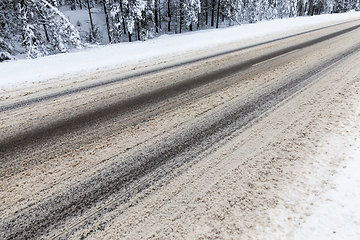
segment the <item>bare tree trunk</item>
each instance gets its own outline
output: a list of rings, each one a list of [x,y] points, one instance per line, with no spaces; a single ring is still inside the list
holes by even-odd
[[[208,0],[206,0],[205,5],[205,24],[208,25],[208,13],[209,7],[208,9],[209,4],[208,6]]]
[[[172,18],[170,6],[171,5],[170,2],[172,0],[168,0],[167,2],[168,12],[168,32],[172,31],[171,30],[171,16]]]
[[[197,26],[198,31],[200,28],[200,22],[201,18],[200,20],[201,9],[198,13],[198,17]]]
[[[19,13],[20,14],[22,10],[25,6],[25,0],[21,0],[20,2],[20,6]],[[22,33],[23,44],[24,46],[25,39],[26,39],[23,28],[22,29],[21,33]],[[22,18],[21,17],[20,15],[21,23],[24,25],[26,25],[26,19]]]
[[[141,40],[140,31],[140,26],[139,21],[136,22],[137,36],[137,40],[141,41],[139,40]]]
[[[78,0],[80,9],[82,9],[82,4],[81,0]]]
[[[211,25],[213,28],[214,24],[215,16],[215,12],[216,0],[212,0],[212,5],[211,20]]]
[[[182,29],[183,17],[183,0],[180,0],[180,18],[179,22],[180,20],[179,27],[180,25],[179,32],[180,33],[182,33]]]
[[[179,33],[178,32],[178,29],[179,15],[178,9],[176,9],[175,16],[175,34]]]
[[[220,6],[221,0],[218,0],[217,15],[216,28],[220,27],[219,26],[219,20],[220,10]]]
[[[154,8],[155,25],[156,33],[160,32],[159,31],[159,27],[158,16],[158,0],[155,0],[154,3],[155,3]]]
[[[303,5],[301,1],[300,1],[298,5],[298,10],[299,8],[298,12],[298,16],[302,16],[303,15],[302,10],[303,12]]]
[[[161,11],[160,4],[158,6],[158,14],[159,28],[159,32],[163,31],[162,30],[162,20]],[[158,2],[160,3],[162,2]]]
[[[90,20],[91,32],[91,38],[93,38],[94,28],[94,26],[92,18],[91,10],[89,2],[89,0],[86,0],[87,2],[89,16]]]
[[[110,31],[109,18],[106,6],[106,2],[107,1],[103,0],[103,5],[104,9],[105,17],[107,28],[107,30],[109,42],[110,43],[112,42],[111,37]]]
[[[44,31],[47,42],[51,42],[50,41],[47,29],[45,24],[43,24]]]
[[[312,13],[313,1],[311,0],[309,0],[307,12],[307,15],[311,15]]]
[[[124,16],[123,9],[122,1],[120,1],[120,8],[122,19],[123,29],[124,31],[124,35],[126,35],[126,28]],[[131,42],[131,33],[129,36],[130,41],[128,42]]]

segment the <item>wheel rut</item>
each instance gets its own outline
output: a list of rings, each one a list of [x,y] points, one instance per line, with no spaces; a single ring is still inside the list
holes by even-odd
[[[117,204],[126,202],[135,195],[159,181],[177,167],[189,162],[196,156],[218,142],[249,125],[263,114],[289,98],[316,80],[316,75],[324,71],[345,58],[360,51],[360,43],[351,48],[315,66],[310,70],[276,83],[251,95],[245,100],[232,105],[192,126],[179,132],[172,136],[164,139],[153,146],[142,150],[127,159],[122,159],[122,164],[114,164],[85,181],[73,186],[65,191],[50,197],[34,205],[21,210],[14,215],[2,221],[1,225],[2,239],[37,238],[54,228],[63,224],[70,219],[85,214],[89,209],[121,192],[128,193],[116,199]],[[183,91],[209,80],[202,77],[193,83],[188,83],[178,87]],[[225,76],[232,72],[238,71],[243,67],[248,67],[258,62],[255,61],[228,69]],[[157,102],[159,91],[157,94],[145,96],[141,99],[148,98],[149,102]],[[92,112],[93,116],[112,114],[109,108],[103,112]],[[218,72],[212,74],[212,79],[224,77],[225,72]],[[170,91],[169,96],[178,94]],[[133,189],[129,190],[129,186],[137,186]],[[89,115],[79,118],[88,119]],[[105,207],[99,214],[106,212]],[[281,52],[285,53],[293,48]],[[139,98],[138,105],[142,102]],[[146,177],[151,175],[151,179]],[[108,205],[106,208],[112,209]]]

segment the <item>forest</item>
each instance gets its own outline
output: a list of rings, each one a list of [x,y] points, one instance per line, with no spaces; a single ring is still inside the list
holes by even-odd
[[[360,0],[0,0],[0,61],[15,59],[19,54],[29,58],[34,58],[68,51],[74,48],[82,48],[98,42],[99,29],[93,20],[94,8],[103,12],[107,43],[112,44],[127,41],[145,40],[165,34],[179,34],[184,32],[223,27],[279,18],[284,18],[311,15],[346,12],[352,10],[360,10]],[[88,15],[89,28],[86,34],[80,34],[76,24],[72,24],[64,14],[62,9],[67,9],[71,11],[86,10]]]

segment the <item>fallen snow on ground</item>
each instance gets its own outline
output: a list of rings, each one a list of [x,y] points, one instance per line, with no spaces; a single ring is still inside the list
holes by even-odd
[[[60,9],[63,13],[69,20],[79,31],[82,38],[88,38],[90,30],[90,23],[88,9],[86,8],[74,10],[71,10],[67,7],[60,7]],[[109,44],[106,25],[105,20],[105,15],[103,11],[100,7],[95,7],[91,9],[92,14],[92,18],[94,25],[98,32],[98,41],[102,44]]]
[[[315,239],[320,240],[339,239],[356,240],[360,239],[360,127],[360,108],[356,116],[358,117],[351,120],[351,125],[344,128],[347,133],[341,136],[340,135],[334,136],[329,140],[330,146],[327,147],[327,155],[337,157],[343,160],[332,181],[332,189],[325,193],[323,197],[323,201],[317,204],[310,212],[309,217],[305,218],[305,222],[294,232],[294,239]]]
[[[104,70],[127,65],[160,57],[171,56],[189,52],[196,50],[219,46],[236,41],[244,41],[244,46],[263,41],[268,40],[270,35],[274,36],[282,34],[290,34],[304,29],[318,26],[321,24],[359,19],[360,12],[350,12],[352,13],[337,14],[308,17],[302,17],[286,19],[280,19],[253,24],[249,24],[221,29],[206,30],[178,35],[164,35],[158,38],[143,42],[123,43],[78,50],[70,53],[66,53],[34,59],[22,60],[0,63],[0,90],[4,90],[44,80],[77,74],[91,73],[100,70]]]

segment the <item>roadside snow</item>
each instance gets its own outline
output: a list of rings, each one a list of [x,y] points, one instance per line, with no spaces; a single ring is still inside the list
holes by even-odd
[[[100,70],[104,70],[137,63],[142,61],[149,60],[160,57],[171,56],[202,49],[219,46],[236,41],[244,41],[244,46],[276,38],[281,34],[291,34],[307,29],[315,28],[321,24],[330,24],[336,22],[343,22],[360,18],[360,12],[350,12],[352,13],[337,14],[308,17],[302,17],[287,19],[281,19],[220,29],[205,30],[177,35],[164,35],[158,38],[143,42],[123,43],[97,47],[35,59],[20,60],[0,63],[0,90],[6,90],[44,80],[77,74],[91,73]]]
[[[332,183],[332,189],[325,193],[323,197],[323,202],[317,204],[310,212],[310,214],[299,228],[294,231],[292,239],[302,240],[313,239],[321,240],[338,239],[356,240],[360,239],[360,127],[359,119],[360,115],[360,111],[358,111],[357,117],[351,121],[352,127],[348,126],[344,128],[346,133],[342,136],[337,136],[333,137],[329,140],[330,146],[327,148],[328,152],[328,156],[336,156],[344,160],[341,162],[340,169],[335,173]]]

